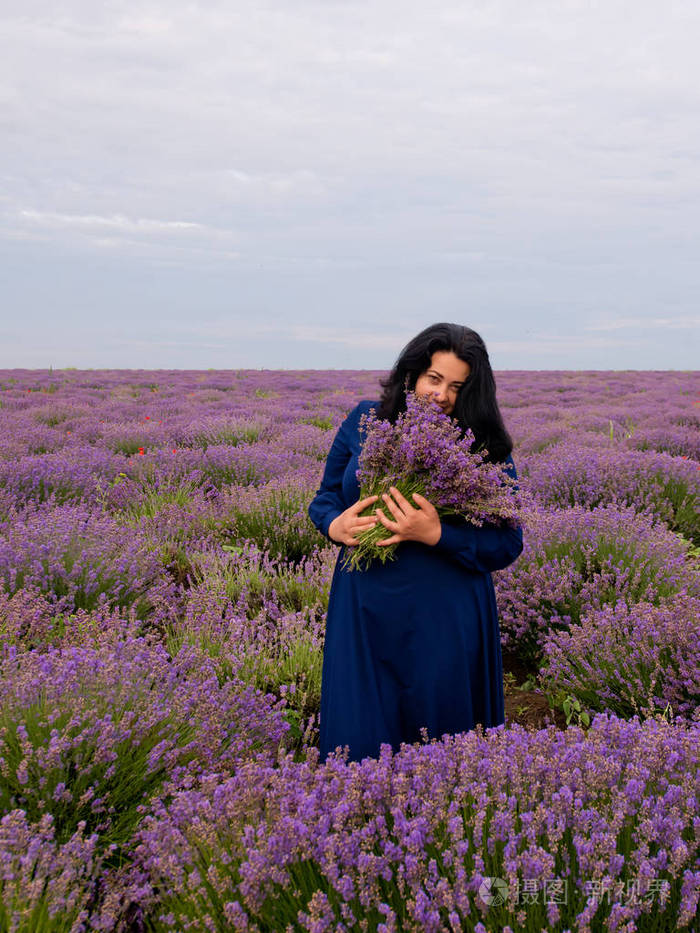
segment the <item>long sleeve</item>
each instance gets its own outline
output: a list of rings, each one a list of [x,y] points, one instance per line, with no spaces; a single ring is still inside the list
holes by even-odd
[[[342,484],[345,468],[352,455],[350,442],[351,432],[356,430],[360,415],[360,403],[347,416],[337,432],[328,455],[321,484],[307,510],[312,523],[325,537],[332,541],[328,534],[328,529],[333,520],[347,508],[342,495]]]
[[[481,572],[489,572],[502,569],[514,562],[523,549],[523,537],[521,528],[515,529],[509,526],[499,526],[489,523],[479,527],[469,524],[464,520],[459,524],[446,523],[443,519],[441,537],[434,546],[442,552],[449,555],[469,570]],[[508,472],[513,478],[518,479],[512,457],[507,457]]]

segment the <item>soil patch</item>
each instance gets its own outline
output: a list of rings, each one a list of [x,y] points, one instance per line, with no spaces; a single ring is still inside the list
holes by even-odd
[[[528,665],[515,655],[507,652],[503,652],[505,719],[506,726],[516,723],[533,730],[543,729],[552,724],[561,729],[567,729],[566,717],[562,710],[552,709],[546,697],[533,689],[522,689],[522,685],[529,679],[533,682],[538,669]]]

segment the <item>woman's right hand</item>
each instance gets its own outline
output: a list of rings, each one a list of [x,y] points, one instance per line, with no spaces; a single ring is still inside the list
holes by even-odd
[[[373,515],[360,517],[359,513],[372,503],[378,499],[378,495],[372,495],[358,501],[335,518],[330,524],[328,530],[329,537],[335,542],[350,546],[359,544],[356,537],[360,532],[377,524],[377,518]]]

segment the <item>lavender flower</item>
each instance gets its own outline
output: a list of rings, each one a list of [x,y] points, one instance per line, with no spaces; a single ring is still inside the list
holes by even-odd
[[[529,732],[517,726],[459,736],[351,765],[336,757],[319,767],[314,738],[326,602],[335,556],[295,504],[316,482],[333,430],[359,399],[376,397],[378,372],[158,371],[0,371],[0,928],[208,930],[250,929],[503,930],[694,929],[700,894],[696,621],[698,614],[697,516],[700,380],[697,373],[511,372],[498,374],[499,402],[515,437],[524,489],[538,500],[521,511],[530,529],[518,564],[495,574],[503,642],[542,661],[548,689],[574,694],[595,715],[591,727]],[[396,461],[445,487],[452,440],[470,441],[445,432],[445,450],[419,433],[397,435],[386,425],[387,461],[373,450],[379,479]],[[527,904],[524,896],[550,876],[569,883],[566,904]],[[508,903],[487,909],[478,892],[487,875],[507,880]],[[441,413],[427,408],[435,430]]]
[[[658,606],[644,601],[628,607],[624,602],[585,612],[579,624],[571,625],[568,631],[552,631],[544,640],[544,663],[541,673],[541,680],[546,692],[570,694],[577,697],[588,711],[608,709],[621,716],[664,714],[667,708],[672,715],[700,716],[700,598],[678,593]],[[591,645],[595,645],[595,654],[591,654]]]
[[[469,429],[462,435],[459,425],[437,408],[429,397],[406,392],[406,411],[401,413],[394,424],[378,419],[374,410],[360,417],[360,431],[365,434],[356,477],[360,483],[360,498],[389,491],[389,485],[395,485],[409,500],[416,491],[429,500],[441,516],[460,515],[478,527],[486,521],[517,526],[519,501],[514,489],[515,483],[504,465],[488,463],[486,451],[471,452],[475,437]],[[347,553],[344,566],[359,569],[373,558],[394,559],[396,546],[378,547],[376,542],[391,537],[392,532],[381,524],[359,533],[357,546]],[[368,515],[375,506],[365,510]]]
[[[700,595],[700,576],[687,563],[688,546],[681,538],[647,515],[637,515],[632,508],[601,507],[590,510],[578,507],[556,510],[531,507],[523,511],[523,522],[527,528],[524,550],[517,562],[494,574],[502,643],[531,661],[539,662],[545,637],[554,629],[565,629],[578,622],[584,612],[623,601],[628,605],[643,601],[658,603],[676,593],[684,591],[692,595]]]
[[[195,930],[226,929],[226,919],[235,916],[237,930],[271,928],[340,929],[343,923],[417,931],[472,928],[493,915],[478,894],[484,876],[499,876],[506,881],[508,897],[497,918],[515,927],[548,928],[555,911],[543,903],[544,883],[556,877],[567,883],[568,899],[557,907],[562,929],[587,930],[591,912],[612,931],[620,921],[640,923],[660,904],[646,894],[662,881],[672,895],[660,909],[666,929],[693,915],[700,885],[694,841],[698,824],[698,723],[687,727],[654,720],[628,722],[599,713],[586,733],[577,727],[531,732],[520,727],[476,730],[421,746],[405,746],[395,755],[387,745],[378,759],[349,764],[332,755],[322,766],[315,755],[300,763],[285,756],[276,769],[246,762],[231,778],[204,777],[200,785],[176,794],[170,806],[156,805],[141,827],[136,872],[151,883],[143,904],[157,904],[166,929],[178,929],[197,916]],[[539,893],[539,903],[529,906],[522,896],[526,882]],[[593,905],[590,882],[611,893]],[[640,895],[636,900],[624,895],[636,884]]]
[[[31,823],[22,809],[12,809],[0,818],[0,928],[4,930],[83,930],[89,914],[88,907],[92,898],[102,860],[96,851],[97,835],[85,836],[85,823],[79,823],[73,835],[61,844],[56,841],[52,816],[48,813],[35,823]]]

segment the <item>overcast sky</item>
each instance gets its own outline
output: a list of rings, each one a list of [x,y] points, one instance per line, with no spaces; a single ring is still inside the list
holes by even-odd
[[[453,320],[474,327],[485,339],[495,369],[697,369],[699,356],[700,130],[700,3],[638,0],[589,2],[354,0],[227,2],[49,0],[0,1],[0,367],[267,368],[389,368],[408,339],[430,323]]]

